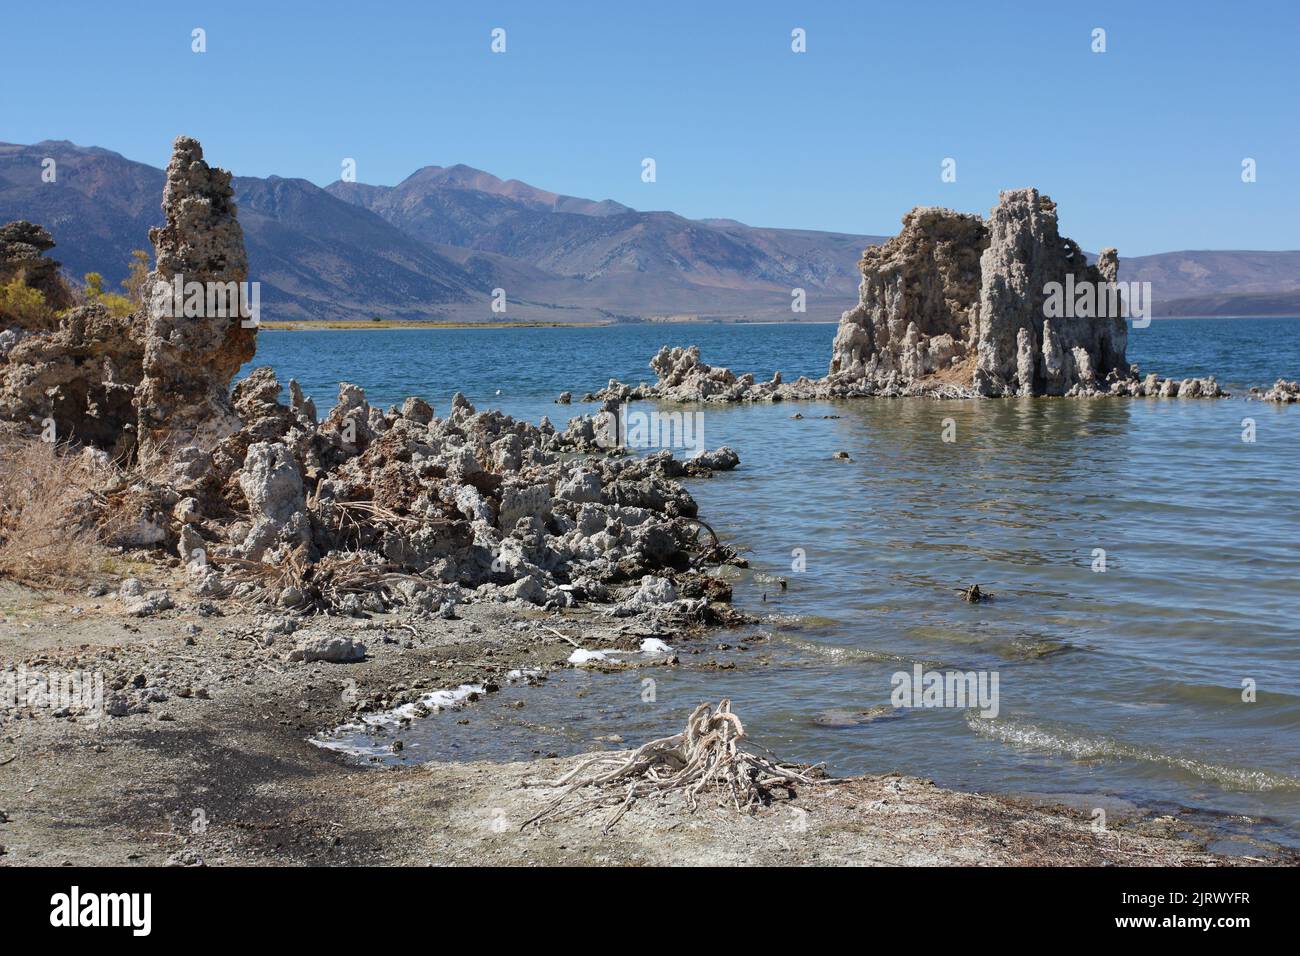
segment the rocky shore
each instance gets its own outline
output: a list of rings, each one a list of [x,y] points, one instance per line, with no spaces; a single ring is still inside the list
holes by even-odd
[[[489,600],[555,607],[600,603],[627,615],[647,612],[695,621],[726,618],[726,593],[705,572],[740,559],[706,533],[679,478],[735,468],[740,457],[727,448],[682,462],[667,452],[640,458],[601,446],[593,418],[579,415],[560,430],[545,418],[536,426],[493,411],[479,412],[458,393],[442,417],[418,396],[386,410],[371,406],[361,387],[340,383],[336,404],[322,417],[294,380],[285,389],[267,366],[234,383],[234,376],[256,353],[256,322],[248,319],[247,262],[228,172],[208,166],[196,140],[177,139],[162,200],[166,225],[151,231],[156,264],[146,284],[148,301],[128,316],[113,315],[99,302],[57,310],[49,303],[71,304],[43,229],[25,222],[6,226],[0,280],[19,279],[46,307],[4,316],[4,350],[0,354],[0,422],[14,438],[40,439],[85,460],[101,478],[76,505],[78,522],[109,527],[106,544],[183,561],[192,594],[308,613],[381,611],[400,606],[450,617],[461,603]]]
[[[347,664],[292,660],[298,641],[276,616],[260,616],[231,601],[171,608],[140,618],[122,596],[58,596],[0,583],[0,668],[102,670],[109,693],[126,704],[118,718],[38,707],[5,712],[0,728],[0,865],[291,865],[428,864],[595,865],[691,864],[1226,865],[1297,862],[1262,845],[1248,857],[1221,857],[1203,849],[1210,837],[1187,821],[1147,812],[1112,818],[1101,831],[1084,811],[1008,797],[951,792],[914,778],[895,775],[827,781],[743,814],[708,802],[692,813],[680,795],[640,803],[606,836],[602,814],[521,829],[557,792],[538,785],[572,767],[575,757],[506,764],[464,762],[376,768],[308,742],[325,729],[429,696],[435,690],[473,683],[491,694],[521,668],[543,675],[569,666],[574,647],[548,630],[553,627],[592,649],[636,646],[621,620],[566,610],[524,612],[489,603],[468,605],[456,621],[402,613],[303,624],[365,646],[365,658]],[[657,668],[714,666],[713,643],[673,632],[674,656],[614,666]],[[478,705],[468,700],[460,710],[415,719],[479,722]],[[142,582],[148,591],[182,591],[177,573]],[[611,750],[618,744],[592,738],[587,748]]]

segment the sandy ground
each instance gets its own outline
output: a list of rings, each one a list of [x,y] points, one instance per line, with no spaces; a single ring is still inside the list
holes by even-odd
[[[1171,817],[1141,816],[1097,833],[1083,812],[1003,797],[949,792],[922,780],[895,775],[827,781],[747,814],[707,804],[692,814],[677,796],[637,805],[608,835],[602,832],[604,812],[539,828],[520,828],[555,792],[536,783],[558,776],[576,757],[511,764],[441,763],[396,768],[369,766],[306,742],[309,735],[354,718],[357,709],[382,709],[461,683],[503,682],[512,667],[561,667],[573,648],[541,626],[554,623],[592,648],[620,641],[619,623],[561,619],[490,604],[462,607],[462,620],[389,618],[328,620],[328,629],[365,641],[368,659],[351,665],[287,660],[298,635],[270,634],[265,621],[227,605],[199,608],[176,591],[178,607],[150,617],[129,618],[117,596],[44,595],[0,581],[0,668],[102,670],[109,690],[131,700],[134,712],[117,717],[57,714],[49,708],[0,710],[0,865],[316,864],[613,865],[660,864],[1121,864],[1206,865],[1251,863],[1205,852],[1206,835]],[[1296,863],[1294,856],[1260,851],[1259,861]]]

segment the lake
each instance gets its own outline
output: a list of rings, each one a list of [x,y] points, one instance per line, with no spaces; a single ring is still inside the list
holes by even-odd
[[[1244,388],[1300,376],[1300,318],[1163,320],[1130,332],[1129,358],[1146,371],[1177,377],[1216,374],[1233,399],[1020,399],[943,402],[909,398],[704,408],[705,444],[736,447],[743,463],[734,473],[689,483],[704,519],[749,557],[753,572],[736,581],[736,605],[763,618],[759,626],[716,638],[749,650],[708,651],[730,669],[656,668],[656,702],[641,702],[641,672],[611,675],[557,674],[541,688],[509,689],[477,706],[484,715],[467,728],[431,718],[403,759],[530,756],[535,752],[584,750],[597,735],[619,734],[630,744],[677,729],[698,701],[731,695],[753,738],[789,760],[825,762],[837,774],[898,770],[956,788],[1043,795],[1120,815],[1131,806],[1166,808],[1216,827],[1300,846],[1300,408],[1246,401]],[[422,394],[443,414],[453,393],[534,421],[548,414],[557,425],[594,406],[552,404],[559,391],[595,391],[611,377],[633,383],[654,378],[646,363],[661,345],[699,345],[704,361],[765,377],[825,374],[834,325],[630,325],[595,328],[261,332],[256,362],[298,379],[325,414],[341,380],[363,385],[374,405]],[[897,675],[916,666],[998,676],[997,716],[951,707],[887,710]],[[974,582],[997,597],[990,603],[966,604],[954,590]],[[508,705],[510,694],[529,694],[529,726]],[[1253,420],[1254,442],[1243,441],[1244,419]],[[484,719],[502,730],[485,736]]]

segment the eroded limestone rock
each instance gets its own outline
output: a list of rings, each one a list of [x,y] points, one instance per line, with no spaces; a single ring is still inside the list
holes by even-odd
[[[61,263],[44,255],[56,245],[51,235],[44,227],[24,220],[16,220],[0,226],[0,284],[7,283],[15,277],[21,277],[25,285],[40,292],[47,307],[56,312],[72,307],[74,303],[72,293],[59,274]]]
[[[1300,402],[1300,381],[1287,381],[1279,378],[1272,387],[1262,392],[1259,396],[1262,400],[1286,404]],[[1260,390],[1252,390],[1257,392]]]
[[[650,362],[659,381],[634,387],[615,381],[583,400],[612,404],[647,398],[677,402],[740,402],[864,397],[1099,396],[1216,397],[1226,395],[1213,378],[1172,381],[1149,375],[1141,380],[1126,358],[1128,304],[1118,283],[1118,254],[1114,248],[1103,249],[1092,266],[1075,242],[1059,234],[1055,202],[1031,188],[1004,191],[988,219],[934,207],[916,207],[904,217],[901,233],[863,253],[859,305],[843,314],[834,342],[828,373],[823,379],[755,383],[755,377],[704,364],[697,348],[662,348]]]
[[[22,423],[33,433],[42,433],[46,419],[53,420],[56,441],[77,441],[109,451],[116,458],[125,459],[134,444],[135,391],[141,379],[142,344],[138,326],[130,317],[116,318],[100,305],[73,308],[61,315],[52,331],[17,335],[0,362],[0,418]]]
[[[199,142],[184,136],[176,138],[168,168],[163,200],[164,226],[149,231],[155,250],[156,267],[150,277],[142,380],[136,394],[140,459],[146,467],[164,466],[169,455],[186,446],[210,453],[220,441],[238,430],[241,424],[230,400],[229,387],[234,373],[255,354],[255,330],[240,314],[239,284],[249,279],[242,230],[237,220],[230,172],[207,165]],[[195,316],[178,315],[182,303],[173,297],[165,308],[155,290],[173,288],[177,279],[186,284],[200,282],[205,290],[203,314]],[[226,315],[209,314],[206,290],[218,288],[226,295]],[[236,294],[230,299],[231,282]]]
[[[1061,290],[1088,287],[1101,291],[1117,279],[1118,259],[1115,249],[1102,250],[1097,267],[1089,265],[1082,250],[1073,241],[1059,234],[1055,203],[1034,189],[1004,190],[988,221],[988,243],[980,258],[981,279],[976,326],[978,356],[972,384],[983,395],[1058,395],[1105,392],[1102,383],[1132,376],[1126,357],[1127,329],[1117,298],[1103,307],[1096,297],[1093,315],[1053,315],[1054,311],[1073,312],[1075,298],[1063,292],[1064,309],[1048,308],[1049,289],[1054,285]]]
[[[142,340],[138,325],[129,318],[117,318],[99,305],[74,307],[72,295],[58,272],[59,263],[43,254],[55,245],[47,230],[24,220],[0,226],[0,284],[18,279],[42,296],[45,308],[0,314],[0,419],[19,423],[28,433],[47,434],[52,424],[54,440],[79,442],[112,452],[114,456],[124,460],[134,444],[134,391],[141,379]]]
[[[284,443],[257,443],[250,446],[239,479],[253,523],[242,545],[243,558],[262,561],[268,550],[283,545],[293,548],[311,543],[310,522],[307,516],[303,484],[298,464]]]
[[[880,245],[868,247],[863,256],[859,305],[843,315],[834,343],[828,379],[850,385],[896,388],[937,373],[948,373],[966,360],[974,345],[974,315],[980,287],[980,257],[988,242],[988,231],[980,217],[932,207],[919,207],[904,215],[902,232]]]
[[[111,544],[156,550],[184,562],[190,592],[200,597],[227,596],[281,608],[361,613],[401,606],[454,617],[455,604],[468,600],[516,600],[560,608],[585,600],[666,611],[688,602],[692,621],[709,613],[699,563],[744,562],[723,545],[702,554],[694,500],[676,479],[735,467],[739,457],[727,447],[681,462],[665,451],[639,458],[601,447],[592,416],[579,416],[562,433],[546,418],[534,426],[495,411],[480,412],[458,392],[443,419],[422,399],[412,398],[386,412],[370,404],[362,388],[343,382],[335,407],[318,423],[315,406],[291,380],[287,405],[273,370],[260,367],[229,389],[234,372],[253,355],[253,330],[243,326],[237,294],[226,315],[184,313],[190,284],[245,282],[247,265],[227,172],[209,168],[196,141],[179,138],[167,174],[164,227],[151,232],[158,260],[152,284],[183,281],[181,300],[150,296],[144,313],[119,321],[99,307],[73,309],[35,329],[12,323],[0,329],[0,414],[34,431],[47,416],[58,422],[59,438],[80,440],[118,451],[123,466],[110,493],[121,518]],[[713,373],[694,353],[663,358],[680,372],[684,389],[719,387],[727,400],[780,382],[756,386],[752,377]],[[26,227],[4,233],[30,266],[49,245],[43,231]],[[654,602],[642,581],[645,575],[691,592],[687,602]],[[357,651],[333,646],[302,650],[304,658],[349,659]],[[166,603],[142,593],[128,596],[152,614]],[[37,264],[22,275],[44,282],[58,266]]]

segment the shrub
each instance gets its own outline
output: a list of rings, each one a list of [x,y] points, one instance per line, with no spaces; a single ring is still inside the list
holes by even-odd
[[[121,295],[104,291],[102,274],[95,272],[91,272],[84,275],[85,286],[84,293],[88,302],[100,304],[109,310],[114,316],[123,317],[133,312],[134,306],[130,299]]]
[[[66,447],[14,435],[0,435],[0,576],[37,587],[61,585],[80,586],[101,573],[107,553],[104,543],[114,531],[109,525],[119,522],[99,491],[111,482],[112,466],[86,453],[73,453]]]
[[[121,283],[126,291],[126,297],[134,307],[142,307],[145,303],[145,289],[150,271],[150,256],[148,252],[140,249],[132,250],[128,277]]]
[[[55,312],[47,306],[42,292],[26,285],[25,277],[19,273],[0,286],[0,319],[6,323],[15,322],[23,328],[31,330],[43,330],[53,327],[55,323]]]

